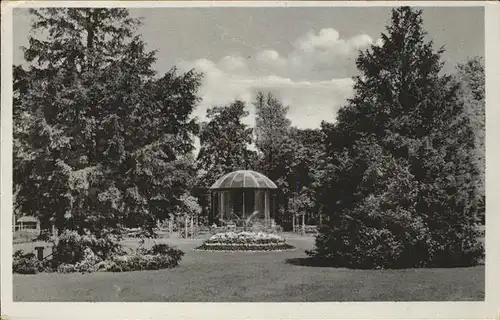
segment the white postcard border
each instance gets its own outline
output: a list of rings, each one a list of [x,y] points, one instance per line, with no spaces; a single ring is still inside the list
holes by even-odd
[[[497,140],[500,135],[500,14],[500,4],[493,2],[455,1],[369,1],[316,2],[256,1],[234,1],[230,2],[216,1],[195,2],[127,1],[43,1],[17,2],[11,3],[2,3],[1,100],[1,203],[1,292],[2,316],[8,319],[208,319],[384,319],[497,319],[500,306],[500,276],[500,185],[500,144]],[[435,6],[485,6],[486,58],[486,200],[486,302],[342,302],[320,303],[150,303],[146,302],[130,303],[97,302],[93,303],[65,303],[49,302],[43,303],[13,302],[12,261],[12,66],[13,59],[12,34],[12,7],[77,6],[107,7],[111,6],[132,7],[293,7],[331,6],[346,7],[394,6],[409,5],[422,7]]]

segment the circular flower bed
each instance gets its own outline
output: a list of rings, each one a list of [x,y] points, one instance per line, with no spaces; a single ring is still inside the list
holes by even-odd
[[[200,246],[194,249],[196,250],[205,251],[283,251],[295,249],[294,247],[286,243],[284,239],[277,235],[261,232],[226,232],[222,233],[217,233],[211,237]]]

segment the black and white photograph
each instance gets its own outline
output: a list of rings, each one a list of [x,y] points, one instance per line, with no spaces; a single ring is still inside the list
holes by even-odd
[[[486,82],[487,51],[486,4],[445,6],[395,2],[383,5],[265,5],[178,5],[150,6],[116,1],[111,4],[23,5],[11,7],[12,42],[1,47],[10,46],[9,74],[10,99],[2,98],[2,223],[2,249],[2,301],[39,303],[49,308],[53,302],[164,302],[212,303],[252,303],[249,308],[264,308],[262,303],[359,302],[493,302],[487,295],[495,266],[485,249],[499,245],[485,242],[492,212],[486,190],[487,172],[495,163],[486,159],[486,93],[495,88]],[[486,307],[480,307],[476,318],[486,319]],[[234,317],[246,316],[234,306]],[[16,319],[15,312],[5,313],[6,319]],[[5,279],[9,279],[8,294],[3,292]]]

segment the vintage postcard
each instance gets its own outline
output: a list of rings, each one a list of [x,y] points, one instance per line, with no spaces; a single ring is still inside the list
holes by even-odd
[[[500,306],[499,191],[499,71],[500,10],[494,2],[294,2],[98,1],[51,2],[35,1],[2,3],[2,129],[1,149],[2,257],[2,319],[361,319],[495,319]]]

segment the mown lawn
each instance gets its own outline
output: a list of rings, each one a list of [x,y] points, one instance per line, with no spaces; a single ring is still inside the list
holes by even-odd
[[[287,241],[298,248],[294,251],[267,253],[230,253],[198,252],[191,250],[201,243],[201,240],[166,240],[187,252],[178,268],[169,270],[114,273],[14,275],[14,301],[99,301],[228,302],[342,301],[484,301],[485,279],[483,266],[468,268],[444,269],[366,270],[352,270],[339,268],[304,266],[289,262],[306,257],[304,250],[313,247],[313,238],[292,237]]]

